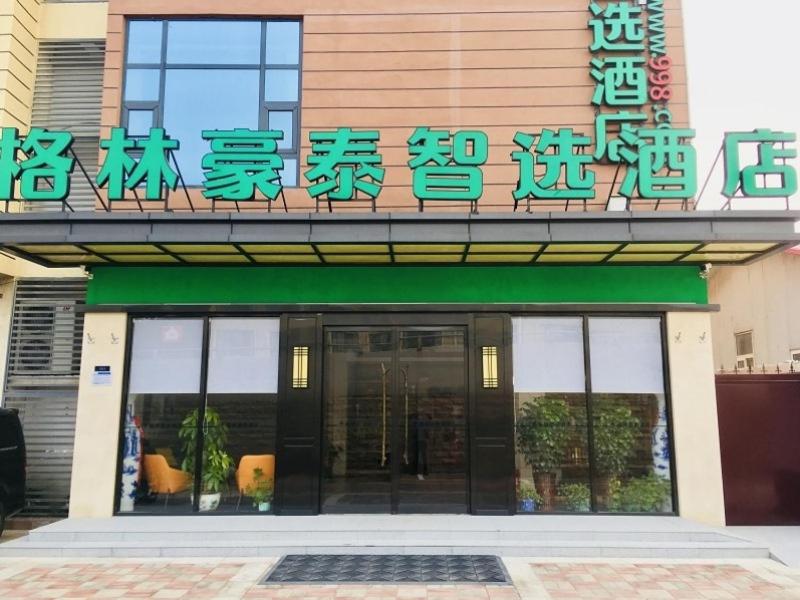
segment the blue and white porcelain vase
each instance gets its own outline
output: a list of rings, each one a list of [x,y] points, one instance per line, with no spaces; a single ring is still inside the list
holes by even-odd
[[[651,439],[651,445],[653,460],[653,466],[654,472],[657,476],[667,480],[670,480],[670,456],[669,437],[667,427],[666,403],[662,400],[659,407],[659,416],[658,421],[652,432]]]
[[[133,404],[128,404],[126,412],[121,483],[120,512],[133,512],[139,479],[141,460],[141,435],[134,418]]]

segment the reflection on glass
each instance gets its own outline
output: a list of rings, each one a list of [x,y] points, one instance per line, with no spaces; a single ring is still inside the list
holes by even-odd
[[[187,20],[183,21],[169,21],[168,28],[167,64],[203,64],[258,65],[260,61],[261,35],[261,23],[252,21],[236,21]]]
[[[127,69],[126,75],[124,99],[127,101],[158,101],[159,97],[160,83],[160,71],[157,69]]]
[[[513,355],[514,367],[516,454],[518,511],[523,513],[540,512],[585,512],[590,510],[590,488],[583,347],[583,327],[581,318],[518,318],[513,320]]]
[[[594,318],[589,320],[592,373],[592,402],[594,451],[596,480],[595,491],[598,510],[629,513],[672,512],[672,494],[669,441],[662,361],[661,320],[654,318]]]
[[[157,64],[161,62],[163,21],[152,21],[134,20],[129,22],[128,33],[128,38],[127,61],[129,64],[140,63]]]
[[[190,498],[194,473],[187,465],[184,452],[185,436],[184,420],[187,414],[198,407],[199,398],[203,324],[201,320],[184,319],[164,320],[138,319],[134,321],[128,396],[124,418],[120,505],[120,512],[157,512],[183,513],[191,511]]]
[[[673,512],[668,426],[662,362],[661,320],[657,318],[598,318],[588,319],[592,393],[587,406],[583,345],[584,332],[581,318],[519,318],[513,320],[518,488],[519,511],[590,511],[636,513]]]
[[[293,111],[269,111],[268,120],[268,126],[270,130],[283,132],[284,135],[282,140],[278,142],[278,149],[289,149],[293,147]]]
[[[258,129],[258,104],[259,74],[257,70],[238,70],[206,69],[202,70],[171,69],[167,71],[164,105],[164,126],[173,139],[178,139],[181,143],[180,150],[175,153],[187,185],[199,185],[203,182],[202,157],[210,151],[208,141],[202,139],[202,130],[245,128]]]
[[[284,158],[284,167],[280,172],[282,187],[297,187],[297,171],[298,163],[297,159]]]
[[[298,71],[289,69],[267,69],[265,75],[265,98],[267,102],[294,102],[298,100],[299,86]]]
[[[334,513],[387,512],[391,511],[391,462],[393,449],[391,432],[393,375],[392,362],[392,332],[387,330],[351,331],[330,330],[326,333],[324,427],[322,491],[322,511]]]
[[[348,512],[457,513],[468,511],[467,466],[465,329],[394,328],[390,329],[330,330],[326,332],[323,468],[323,512]]]
[[[128,112],[127,131],[130,136],[147,136],[153,124],[153,111],[149,110],[130,110]]]
[[[207,396],[205,412],[200,511],[271,512],[275,478],[279,332],[279,319],[254,319],[220,318],[210,320]]]
[[[267,23],[266,53],[266,60],[267,64],[299,64],[299,33],[300,27],[298,22],[284,21],[273,21]]]
[[[465,332],[462,328],[429,330],[408,328],[399,330],[398,369],[398,408],[395,427],[402,441],[401,448],[398,511],[405,513],[466,513],[468,508],[467,475]]]

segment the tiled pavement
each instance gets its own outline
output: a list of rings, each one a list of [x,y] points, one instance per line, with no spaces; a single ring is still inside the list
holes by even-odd
[[[38,598],[81,599],[94,598],[214,599],[381,600],[518,600],[612,599],[617,600],[800,600],[800,571],[789,569],[773,561],[741,561],[733,563],[698,561],[548,560],[515,558],[504,560],[515,586],[479,585],[308,585],[260,586],[256,583],[274,563],[274,559],[184,559],[42,559],[4,558],[0,566],[0,599],[7,600]]]

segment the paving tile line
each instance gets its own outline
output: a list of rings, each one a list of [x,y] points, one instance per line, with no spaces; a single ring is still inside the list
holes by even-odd
[[[102,572],[100,579],[111,577],[118,581],[131,574],[132,565],[163,566],[170,571],[185,565],[208,569],[210,574],[216,569],[237,565],[237,569],[219,580],[222,585],[209,596],[221,600],[231,600],[246,597],[276,597],[301,598],[295,594],[312,589],[315,597],[333,597],[325,594],[323,585],[315,584],[284,585],[284,594],[273,596],[263,593],[264,587],[257,585],[277,562],[277,558],[166,559],[116,559],[66,558],[32,559],[21,558],[5,559],[0,567],[0,581],[16,576],[30,569],[52,571],[44,576],[68,576],[90,564]],[[496,596],[491,587],[478,584],[454,585],[452,590],[459,589],[463,597],[498,598],[513,598],[517,596],[523,600],[553,600],[544,583],[537,575],[533,565],[552,565],[566,568],[582,565],[606,566],[611,569],[623,567],[643,566],[664,567],[672,565],[689,567],[700,565],[720,566],[725,565],[735,566],[760,579],[781,589],[780,598],[800,598],[800,571],[768,559],[733,560],[631,559],[589,558],[584,559],[562,558],[504,558],[503,563],[514,586],[504,586],[505,592]],[[401,598],[408,594],[415,598],[438,598],[439,594],[423,584],[406,588],[402,595],[398,589],[402,584],[373,585],[345,584],[337,588],[355,589],[391,588],[396,590],[386,598]],[[165,589],[161,596],[167,598],[183,590]],[[724,595],[727,581],[720,581],[720,597],[729,597]],[[176,581],[172,573],[163,574],[166,583]],[[191,570],[186,568],[187,574],[184,583],[191,578]],[[113,597],[117,590],[108,591],[107,597]]]

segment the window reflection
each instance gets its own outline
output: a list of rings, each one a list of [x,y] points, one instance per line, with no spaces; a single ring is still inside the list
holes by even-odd
[[[162,124],[170,136],[180,142],[180,148],[175,154],[186,185],[199,187],[205,180],[201,159],[210,151],[208,141],[201,138],[202,130],[229,130],[240,128],[263,130],[274,128],[286,133],[278,152],[284,160],[283,187],[296,187],[298,179],[298,144],[294,137],[298,129],[301,26],[299,21],[283,20],[278,21],[182,19],[161,21],[130,20],[128,24],[125,83],[122,126],[138,132],[142,130],[143,117],[134,110],[150,109],[154,111],[153,122]]]
[[[583,343],[583,326],[581,318],[522,318],[514,320],[514,354],[518,508],[519,512],[585,512],[590,510],[590,492]]]
[[[202,398],[200,382],[204,321],[199,319],[138,319],[134,321],[129,390],[124,425],[123,461],[119,512],[130,512],[182,514],[193,512],[195,479],[201,491],[196,503],[200,511],[241,512],[267,512],[272,510],[276,460],[276,429],[279,319],[209,319],[207,395]]]
[[[518,499],[520,512],[544,511],[573,512],[669,513],[673,511],[668,418],[664,381],[661,330],[661,320],[657,318],[588,318],[591,377],[591,395],[587,397],[584,373],[584,334],[581,318],[514,318],[514,355]]]
[[[194,470],[186,463],[184,449],[186,441],[184,423],[186,415],[197,408],[199,402],[203,325],[202,319],[163,320],[138,319],[134,321],[129,382],[129,393],[124,416],[122,469],[120,485],[120,512],[190,513]]]
[[[242,65],[258,65],[260,61],[261,31],[261,23],[254,21],[215,21],[180,20],[168,22],[168,33],[167,62],[175,64],[219,64]]]
[[[175,154],[187,185],[198,185],[203,182],[202,157],[209,152],[209,142],[202,138],[202,131],[208,129],[226,129],[243,128],[258,129],[259,111],[257,102],[259,75],[256,70],[184,69],[169,69],[166,74],[165,93],[165,116],[164,127],[171,136],[180,141],[180,148]]]

